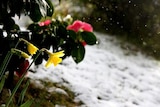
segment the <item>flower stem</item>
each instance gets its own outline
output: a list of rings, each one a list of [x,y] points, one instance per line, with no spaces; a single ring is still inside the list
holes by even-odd
[[[20,86],[22,82],[24,79],[26,73],[29,69],[31,66],[36,60],[42,52],[41,49],[39,52],[33,60],[29,66],[23,74],[22,76],[14,88],[11,95],[8,100],[5,107],[9,107],[9,105],[11,102],[16,92]]]
[[[17,48],[18,44],[22,41],[19,39],[14,48]]]
[[[28,44],[29,42],[26,40],[22,38],[20,38],[19,41],[22,41]]]
[[[8,51],[8,52],[5,57],[5,58],[2,63],[0,67],[0,80],[1,80],[8,65],[8,63],[9,63],[11,58],[13,54],[11,51]],[[16,49],[17,47],[20,42],[20,41],[19,39],[15,46]]]
[[[7,56],[6,54],[5,58],[2,63],[0,69],[0,80],[1,80],[3,76],[9,62],[12,56],[12,52],[10,51],[8,51]]]

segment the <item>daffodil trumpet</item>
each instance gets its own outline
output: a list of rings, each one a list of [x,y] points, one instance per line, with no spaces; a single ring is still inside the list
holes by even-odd
[[[26,53],[18,49],[12,48],[11,51],[12,53],[16,54],[21,57],[25,58],[29,58],[29,55]]]
[[[62,62],[62,58],[60,57],[63,57],[65,55],[64,52],[65,51],[61,51],[53,53],[48,50],[44,48],[41,50],[44,50],[49,56],[49,57],[46,64],[45,63],[45,67],[48,68],[50,66],[51,66],[52,63],[55,67],[56,66],[60,63]]]
[[[25,42],[27,45],[27,49],[28,51],[31,55],[36,54],[36,53],[38,49],[38,48],[31,43],[26,40],[22,38],[21,38],[18,40]]]

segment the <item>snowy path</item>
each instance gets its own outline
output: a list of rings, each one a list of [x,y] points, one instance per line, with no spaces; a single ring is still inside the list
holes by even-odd
[[[75,100],[81,100],[85,104],[81,107],[160,107],[160,67],[159,63],[151,58],[146,57],[140,53],[136,53],[132,54],[129,50],[124,50],[120,48],[120,42],[117,41],[116,38],[108,36],[104,36],[104,34],[96,33],[96,34],[100,40],[100,44],[95,46],[86,46],[86,55],[84,61],[77,65],[73,61],[70,57],[64,60],[63,64],[56,67],[51,67],[47,69],[42,66],[40,66],[35,74],[29,72],[29,76],[33,78],[39,78],[44,79],[48,78],[48,79],[70,87],[71,90],[76,93],[77,96]]]

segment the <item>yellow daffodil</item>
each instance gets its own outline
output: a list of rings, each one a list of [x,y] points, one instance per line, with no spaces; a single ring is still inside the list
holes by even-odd
[[[31,55],[36,54],[36,53],[38,49],[38,48],[31,43],[26,40],[22,38],[20,38],[20,41],[22,41],[26,43],[27,45],[27,49],[28,51]]]
[[[48,55],[50,55],[48,60],[46,64],[45,63],[45,67],[47,67],[48,68],[51,64],[55,64],[53,65],[55,66],[62,62],[62,58],[59,58],[64,56],[64,51],[56,52],[57,53],[52,53],[48,52],[48,51],[46,52],[50,54]]]
[[[22,51],[21,54],[21,56],[25,58],[29,58],[29,55],[26,53]]]
[[[29,55],[26,53],[18,49],[13,49],[11,50],[12,52],[13,53],[25,58],[29,58]]]
[[[36,53],[38,49],[37,47],[32,44],[28,42],[27,45],[27,47],[28,51],[31,55],[36,54]]]

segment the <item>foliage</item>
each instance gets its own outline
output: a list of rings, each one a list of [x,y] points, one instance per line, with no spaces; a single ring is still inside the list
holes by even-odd
[[[72,92],[69,88],[58,83],[49,82],[51,81],[49,80],[37,80],[25,78],[18,90],[13,99],[12,104],[18,104],[19,96],[20,96],[22,91],[26,86],[27,81],[29,81],[30,82],[23,101],[22,103],[24,104],[27,100],[27,102],[31,100],[32,101],[33,99],[32,105],[29,107],[55,107],[57,105],[69,107],[74,107],[82,105],[83,103],[79,101],[74,101],[75,97],[76,97],[75,93]],[[7,88],[3,88],[3,93],[1,94],[2,96],[0,98],[0,105],[5,103],[8,96],[9,92]],[[16,80],[17,82],[19,78],[15,77],[14,78],[15,80],[13,84],[16,84]],[[11,107],[11,106],[12,105],[8,106]]]
[[[80,63],[84,59],[85,53],[85,44],[92,45],[96,44],[97,39],[93,32],[93,28],[90,24],[78,20],[73,22],[71,17],[69,15],[63,18],[57,18],[53,17],[54,15],[54,7],[51,1],[49,0],[1,0],[0,3],[0,49],[0,81],[1,79],[0,89],[2,90],[4,86],[12,90],[12,92],[8,100],[7,99],[6,107],[8,107],[12,102],[15,94],[25,77],[25,75],[33,63],[36,65],[41,64],[43,60],[47,60],[46,67],[48,67],[52,64],[56,65],[62,62],[62,58],[65,58],[71,56],[76,63]],[[21,17],[21,14],[26,14],[24,15],[29,16],[33,23],[28,26],[25,31],[21,31],[21,26],[17,25],[13,17],[16,15]],[[22,104],[28,85],[24,89],[20,95],[18,102],[18,106],[23,107],[27,107],[31,105],[33,101],[29,100]],[[16,72],[20,79],[15,86],[12,84],[14,79],[14,73]],[[6,81],[2,78],[6,71],[10,71],[7,78]],[[31,63],[26,59],[31,57],[33,59]],[[68,28],[78,22],[82,24],[77,24],[70,29]],[[78,29],[75,31],[74,29]]]
[[[54,19],[50,20],[49,19],[47,20],[51,22],[46,26],[47,25],[41,26],[40,26],[42,22],[38,23],[34,23],[29,26],[28,29],[32,32],[30,41],[34,43],[36,43],[34,44],[40,48],[46,47],[44,48],[49,49],[51,46],[53,51],[53,52],[60,51],[58,50],[63,50],[65,51],[65,55],[64,58],[68,56],[72,56],[76,63],[78,63],[83,60],[85,53],[85,48],[79,48],[84,46],[82,44],[81,42],[84,41],[90,45],[92,45],[96,44],[96,40],[97,42],[95,35],[91,32],[86,31],[80,28],[79,27],[78,32],[76,32],[72,30],[67,30],[68,23],[66,22],[67,21]],[[46,54],[44,54],[36,60],[35,64],[41,64],[43,59],[46,59]],[[78,50],[82,50],[83,51],[78,51]],[[92,42],[92,43],[89,42],[93,41]],[[72,54],[73,52],[74,54],[74,55]]]
[[[3,61],[5,56],[9,50],[15,46],[19,39],[20,38],[22,38],[32,43],[37,47],[40,49],[44,48],[48,49],[52,48],[52,51],[55,52],[62,50],[64,50],[65,54],[64,59],[68,56],[72,56],[76,63],[78,63],[83,60],[85,53],[85,49],[83,46],[82,42],[86,42],[87,44],[92,45],[96,44],[96,38],[92,31],[86,31],[80,28],[79,27],[78,32],[76,32],[66,29],[72,22],[72,18],[68,16],[64,18],[59,18],[57,19],[53,17],[52,16],[54,12],[54,8],[50,0],[34,0],[30,1],[26,0],[27,1],[19,0],[14,1],[10,0],[6,1],[2,0],[1,3],[0,22],[2,27],[0,30],[0,52],[1,56],[0,58],[1,62]],[[21,13],[25,13],[27,15],[32,19],[33,23],[29,25],[26,31],[22,31],[18,28],[21,28],[15,22],[12,18],[12,17],[16,15],[21,16]],[[17,71],[17,67],[19,67],[21,63],[25,61],[25,58],[20,57],[15,55],[14,54],[8,65],[7,70],[12,71],[12,72]],[[35,62],[36,65],[41,64],[43,59],[47,59],[48,55],[47,54],[43,52],[40,56]],[[26,48],[28,44],[24,43],[20,43],[17,47],[19,49],[27,53]],[[36,56],[34,54],[33,58]]]

